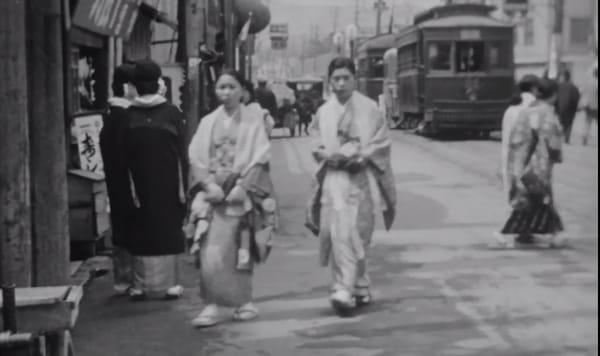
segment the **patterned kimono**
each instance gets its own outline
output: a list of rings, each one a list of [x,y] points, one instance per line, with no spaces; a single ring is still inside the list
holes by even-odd
[[[513,210],[501,233],[506,234],[554,234],[563,230],[563,225],[554,205],[552,189],[552,173],[553,165],[562,161],[561,148],[563,137],[560,123],[553,107],[545,102],[536,102],[521,112],[510,134],[507,169],[509,174],[510,186],[509,196]]]
[[[520,115],[522,110],[533,104],[536,100],[535,96],[530,93],[521,93],[522,102],[518,105],[512,105],[505,111],[502,122],[501,160],[501,172],[505,196],[508,196],[510,188],[510,182],[508,168],[508,156],[510,144],[510,136]]]
[[[365,160],[361,169],[351,172],[344,169],[332,168],[328,161],[321,161],[316,176],[316,191],[309,203],[307,226],[320,240],[320,258],[322,267],[331,262],[333,277],[333,291],[344,290],[357,295],[368,292],[369,282],[366,266],[366,253],[371,240],[375,224],[375,211],[383,209],[385,226],[388,230],[391,226],[395,215],[396,193],[390,159],[391,145],[388,136],[387,125],[375,102],[356,91],[345,105],[340,104],[334,96],[318,110],[313,128],[318,132],[318,149],[324,152],[326,156],[341,154],[347,157],[361,157]]]
[[[268,165],[270,158],[270,144],[265,131],[263,117],[256,111],[242,107],[237,118],[228,118],[221,106],[214,112],[203,118],[189,148],[190,165],[192,175],[191,194],[203,194],[208,181],[213,181],[226,191],[232,181],[242,186],[249,196],[243,203],[229,203],[224,201],[217,203],[206,203],[208,208],[206,215],[193,218],[190,222],[200,226],[198,221],[206,220],[207,228],[200,234],[195,242],[198,248],[200,264],[200,284],[201,296],[206,304],[215,304],[228,307],[239,307],[251,301],[252,293],[252,268],[245,270],[239,269],[237,259],[242,237],[250,239],[251,263],[260,263],[265,261],[270,250],[272,235],[276,227],[275,204],[273,196],[273,187],[268,170]]]

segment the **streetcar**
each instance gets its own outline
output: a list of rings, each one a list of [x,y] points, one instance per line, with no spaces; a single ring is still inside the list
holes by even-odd
[[[396,36],[393,34],[383,34],[368,39],[358,47],[356,56],[358,63],[357,79],[358,85],[358,91],[377,102],[380,102],[380,97],[383,93],[384,71],[384,55],[387,50],[394,47]]]
[[[514,87],[513,25],[492,17],[493,6],[477,4],[451,4],[432,8],[416,16],[413,25],[402,30],[395,36],[395,47],[397,51],[397,64],[396,73],[398,94],[397,98],[399,110],[394,121],[425,134],[434,134],[452,131],[462,133],[469,133],[489,137],[490,132],[500,130],[503,113],[507,106]]]

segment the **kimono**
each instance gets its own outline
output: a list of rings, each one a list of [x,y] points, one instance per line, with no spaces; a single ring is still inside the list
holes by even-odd
[[[327,266],[330,262],[333,272],[333,291],[342,290],[357,294],[368,292],[369,282],[366,266],[366,256],[375,226],[375,211],[382,211],[386,229],[390,229],[395,216],[396,192],[390,158],[391,146],[388,135],[387,125],[376,103],[359,92],[355,92],[344,106],[333,96],[318,110],[313,127],[318,137],[317,147],[313,153],[319,165],[316,174],[314,195],[310,198],[306,226],[320,239],[320,266]],[[345,169],[334,165],[330,159],[320,159],[319,151],[326,157],[340,157],[362,163],[358,164],[356,169]]]
[[[189,157],[191,168],[191,185],[190,196],[195,196],[190,221],[195,227],[194,247],[198,249],[200,273],[200,294],[205,303],[231,307],[239,307],[251,301],[252,295],[253,264],[265,262],[270,252],[272,237],[277,226],[276,207],[268,165],[270,160],[271,145],[266,133],[262,111],[242,106],[236,117],[229,119],[223,107],[219,107],[212,113],[203,118],[189,146]],[[220,185],[226,197],[232,186],[240,186],[246,194],[246,198],[241,202],[229,202],[224,199],[210,203],[202,198],[207,193],[210,182]],[[249,268],[239,269],[238,252],[244,239],[249,239],[250,263]]]
[[[530,93],[521,93],[522,102],[518,105],[512,105],[505,111],[502,122],[501,160],[501,172],[505,196],[508,196],[510,185],[508,167],[508,158],[510,135],[523,109],[529,107],[536,101],[536,97]]]
[[[509,195],[512,208],[512,212],[501,232],[507,234],[529,235],[534,234],[555,234],[563,230],[561,218],[555,208],[552,189],[552,175],[553,165],[562,161],[562,155],[561,151],[563,136],[561,126],[554,108],[547,103],[538,101],[521,112],[510,135],[507,167],[510,184]]]
[[[186,183],[184,179],[188,169],[185,141],[184,119],[179,109],[168,103],[161,95],[150,95],[136,98],[128,109],[129,121],[125,138],[125,157],[130,176],[131,191],[135,207],[130,223],[129,250],[134,257],[134,288],[149,294],[160,294],[177,284],[177,256],[185,251],[185,239],[182,228],[186,210],[185,199]]]
[[[128,247],[129,226],[134,207],[130,186],[128,171],[124,157],[123,139],[128,125],[127,109],[131,104],[129,100],[119,97],[109,98],[109,109],[107,115],[105,115],[102,129],[100,133],[100,148],[104,164],[105,176],[110,206],[111,233],[113,248],[113,269],[115,286],[129,287],[133,283],[132,266],[133,261]]]

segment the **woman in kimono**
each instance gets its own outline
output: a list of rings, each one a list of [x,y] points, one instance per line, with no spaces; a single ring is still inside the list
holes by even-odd
[[[130,187],[128,172],[124,158],[123,138],[128,124],[127,109],[137,94],[132,84],[134,72],[134,65],[124,64],[115,69],[112,86],[114,96],[108,100],[109,106],[108,114],[104,118],[103,126],[100,135],[100,147],[104,164],[106,182],[110,204],[110,214],[113,249],[113,259],[114,291],[120,295],[125,295],[133,285],[132,257],[129,252],[128,243],[129,232],[128,228],[134,207]]]
[[[508,169],[508,156],[510,144],[510,135],[513,130],[521,112],[526,108],[530,107],[537,99],[537,91],[538,77],[531,75],[527,75],[518,82],[517,90],[511,101],[510,105],[504,114],[502,122],[501,153],[501,173],[504,193],[510,203],[509,190],[510,192],[510,175]],[[491,248],[497,245],[507,245],[506,237],[499,232],[494,233],[494,239],[491,244]],[[528,236],[518,236],[519,242],[526,243],[530,240]]]
[[[159,79],[161,75],[161,68],[155,63],[149,60],[136,63],[134,74],[134,83],[139,96],[134,99],[128,110],[128,126],[125,138],[125,157],[130,175],[131,190],[136,208],[131,221],[129,247],[134,259],[134,285],[129,294],[135,300],[141,300],[147,297],[164,296],[171,299],[181,297],[184,288],[177,284],[178,255],[185,251],[185,239],[182,228],[186,209],[185,203],[186,177],[188,169],[185,140],[184,121],[182,114],[174,105],[167,103],[165,98],[159,94]]]
[[[322,267],[331,264],[333,279],[330,301],[337,313],[343,316],[357,306],[365,305],[371,302],[370,284],[367,272],[367,252],[375,226],[375,212],[382,209],[386,228],[390,229],[395,215],[396,193],[390,159],[391,144],[389,140],[387,125],[376,103],[355,90],[355,66],[350,58],[336,58],[329,64],[328,73],[334,94],[318,111],[315,119],[314,128],[317,134],[318,142],[313,154],[319,165],[316,175],[316,191],[310,202],[307,226],[320,240],[320,256]]]
[[[555,103],[557,91],[557,83],[548,79],[540,79],[537,86],[538,90],[538,99],[527,108],[523,109],[516,121],[510,133],[507,160],[508,179],[510,183],[509,194],[512,207],[512,213],[500,233],[506,235],[544,236],[550,246],[556,246],[564,242],[558,240],[558,235],[563,229],[561,219],[555,207],[552,186],[552,173],[554,164],[562,162],[562,146],[563,138],[562,129],[555,108]]]
[[[235,71],[224,71],[219,77],[216,84],[216,94],[222,105],[213,112],[202,119],[189,147],[192,183],[190,193],[192,200],[190,222],[196,225],[193,249],[198,251],[200,264],[200,291],[205,307],[191,323],[197,327],[210,327],[220,322],[219,307],[235,307],[233,319],[237,321],[252,320],[258,316],[258,311],[252,302],[252,278],[254,265],[265,261],[270,249],[270,240],[276,226],[273,189],[268,170],[271,146],[266,133],[262,111],[249,108],[242,104],[242,91],[243,77]]]

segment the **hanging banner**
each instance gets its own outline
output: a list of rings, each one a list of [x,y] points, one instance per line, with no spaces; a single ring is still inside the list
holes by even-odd
[[[99,139],[103,123],[102,115],[98,113],[87,113],[76,116],[73,122],[72,133],[77,143],[80,169],[104,175],[104,166],[100,150]]]
[[[138,10],[142,0],[80,0],[75,11],[72,24],[92,32],[108,36],[113,36],[120,37],[126,40],[130,35],[138,15]]]

